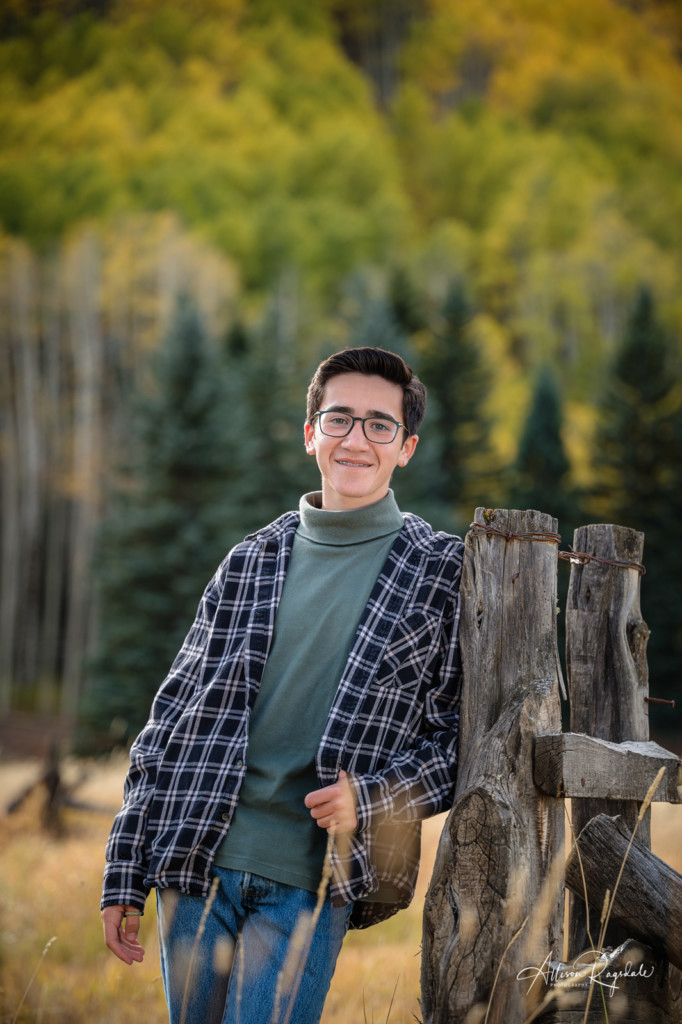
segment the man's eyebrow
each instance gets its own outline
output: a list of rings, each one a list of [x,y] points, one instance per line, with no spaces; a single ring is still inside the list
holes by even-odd
[[[392,414],[381,410],[367,410],[365,418],[382,418],[397,422]],[[335,404],[324,410],[345,413],[351,415],[355,415],[355,411],[353,407]]]

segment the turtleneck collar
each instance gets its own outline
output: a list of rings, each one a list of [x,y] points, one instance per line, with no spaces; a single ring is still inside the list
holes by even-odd
[[[398,507],[392,489],[378,502],[360,509],[341,511],[322,510],[321,506],[322,492],[313,492],[303,495],[299,502],[300,522],[297,534],[315,543],[333,545],[349,545],[361,543],[399,532],[405,523]]]

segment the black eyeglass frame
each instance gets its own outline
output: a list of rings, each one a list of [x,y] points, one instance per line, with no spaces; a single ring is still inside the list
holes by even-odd
[[[319,410],[314,413],[312,418],[318,417],[321,432],[327,436],[340,438],[348,436],[351,432],[356,421],[361,422],[364,436],[370,443],[383,444],[389,444],[394,441],[398,433],[399,428],[405,430],[406,437],[410,436],[406,426],[402,423],[388,416],[379,416],[377,415],[365,417],[352,416],[348,413],[341,410],[330,409],[328,410]],[[396,428],[394,434],[389,440],[381,441],[375,438],[370,438],[367,434],[365,426],[366,421],[379,420],[392,423]],[[343,416],[347,416],[351,421],[347,431],[342,434],[330,434],[323,429],[321,416],[324,414],[335,414]]]

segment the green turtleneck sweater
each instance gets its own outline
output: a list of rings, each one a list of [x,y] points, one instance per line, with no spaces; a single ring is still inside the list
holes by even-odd
[[[218,851],[215,864],[249,872],[314,892],[318,889],[326,845],[326,831],[317,826],[303,802],[306,794],[319,787],[314,758],[365,606],[403,521],[391,490],[386,498],[368,507],[350,511],[322,511],[318,493],[303,496],[300,503],[301,520],[295,538],[275,624],[274,638],[250,721],[247,771],[229,832]]]

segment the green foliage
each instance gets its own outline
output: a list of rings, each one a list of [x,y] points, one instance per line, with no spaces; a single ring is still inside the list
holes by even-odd
[[[42,4],[14,0],[0,57],[0,222],[12,233],[45,247],[85,220],[111,224],[128,212],[169,210],[236,261],[247,293],[262,299],[282,272],[296,268],[305,294],[329,308],[340,282],[361,267],[399,262],[410,269],[445,237],[453,239],[455,271],[467,277],[477,306],[494,316],[524,370],[567,360],[573,369],[570,397],[581,401],[621,327],[623,309],[644,265],[667,323],[682,322],[676,287],[682,246],[682,75],[675,49],[681,25],[670,6],[643,2],[634,11],[611,0],[542,5],[526,0],[496,0],[482,11],[477,0],[403,0],[393,5],[336,0],[310,5],[297,0],[188,0],[85,3],[65,0]],[[375,89],[392,99],[390,110],[377,109]]]
[[[394,105],[393,124],[410,194],[434,235],[456,230],[476,304],[493,314],[507,334],[509,347],[527,372],[543,364],[568,366],[565,397],[584,401],[593,397],[593,385],[622,326],[622,313],[643,273],[660,302],[665,320],[681,325],[674,281],[679,278],[682,186],[682,71],[675,53],[673,17],[661,21],[655,4],[641,3],[635,11],[611,0],[541,5],[529,0],[497,0],[483,9],[475,0],[428,0],[428,14],[414,28],[403,52],[404,86]]]
[[[534,509],[549,513],[559,520],[560,529],[564,531],[569,522],[575,527],[575,504],[569,489],[570,485],[568,480],[570,465],[563,442],[561,401],[554,373],[547,368],[542,368],[537,378],[528,415],[520,440],[517,458],[512,470],[512,483],[509,500],[511,507],[522,509]]]
[[[231,524],[231,542],[235,542],[290,509],[297,508],[300,497],[305,492],[319,489],[319,475],[313,460],[306,458],[304,447],[305,387],[314,367],[302,365],[296,354],[291,318],[295,313],[293,297],[280,292],[272,295],[262,322],[249,329],[240,324],[233,328],[226,342],[226,367],[229,378],[229,403],[225,411],[230,437],[230,458],[233,480],[230,490]]]
[[[561,395],[554,371],[544,366],[537,374],[525,423],[521,435],[516,459],[509,472],[510,489],[507,503],[511,508],[539,510],[555,517],[564,548],[572,541],[574,531],[582,522],[579,499],[571,480],[571,467],[564,443],[564,428]],[[557,584],[557,599],[559,608],[565,609],[570,576],[562,568],[560,563]],[[557,643],[560,662],[565,662],[566,622],[563,615],[557,619]],[[564,715],[569,708],[563,707]]]
[[[652,633],[648,649],[652,695],[680,699],[679,664],[682,657],[682,630],[679,619],[678,597],[682,558],[675,536],[682,518],[682,371],[679,355],[659,321],[653,299],[648,289],[642,289],[632,310],[604,388],[594,452],[596,485],[591,496],[592,510],[600,520],[624,525],[645,532],[644,561],[648,571],[642,582],[642,610]],[[651,715],[661,728],[671,728],[674,716],[657,713],[655,707]]]
[[[494,481],[492,454],[489,437],[490,426],[484,407],[490,384],[490,373],[479,351],[476,335],[472,328],[474,311],[466,289],[460,280],[451,285],[444,302],[429,330],[420,337],[419,352],[415,369],[428,389],[428,408],[423,441],[418,453],[422,466],[423,498],[428,504],[431,514],[441,527],[465,531],[477,506],[495,504],[495,491],[500,485]]]
[[[248,287],[264,288],[290,264],[304,269],[315,287],[327,288],[333,278],[359,262],[379,260],[403,240],[409,215],[388,137],[372,107],[369,89],[333,46],[323,22],[300,32],[285,17],[240,24],[236,2],[232,11],[193,11],[191,5],[136,5],[108,22],[84,14],[67,21],[49,14],[27,21],[22,33],[0,47],[0,138],[0,222],[40,246],[53,241],[72,225],[88,218],[109,219],[127,211],[171,209],[238,261]]]
[[[103,525],[97,567],[99,586],[99,619],[98,648],[92,667],[93,682],[80,720],[80,746],[82,750],[105,749],[133,737],[146,721],[151,701],[187,630],[204,587],[226,551],[231,499],[230,484],[237,471],[231,459],[227,397],[216,355],[211,352],[195,309],[186,303],[178,309],[156,363],[156,389],[136,396],[125,476]]]
[[[382,294],[373,294],[366,281],[357,280],[349,290],[349,294],[354,296],[357,307],[356,315],[351,318],[346,344],[352,347],[375,346],[397,352],[407,358],[406,344],[407,340],[406,332],[399,319],[399,311],[388,298]]]
[[[613,360],[600,405],[600,415],[595,447],[595,463],[597,482],[593,494],[593,507],[609,522],[618,514],[623,524],[644,530],[668,522],[674,513],[679,483],[679,418],[682,399],[679,360],[657,317],[655,304],[649,291],[642,288],[631,311],[623,338]]]
[[[226,341],[224,377],[233,428],[231,458],[233,503],[224,525],[230,540],[292,504],[314,482],[311,464],[299,457],[302,393],[315,354],[363,341],[399,348],[430,383],[431,405],[415,463],[395,480],[400,499],[441,526],[466,527],[475,504],[504,504],[506,491],[497,467],[512,462],[523,427],[528,390],[540,366],[561,375],[566,453],[583,484],[590,482],[589,446],[596,397],[602,392],[632,296],[641,282],[649,288],[660,321],[671,334],[667,360],[682,336],[679,283],[682,260],[682,18],[673,0],[564,0],[560,5],[529,0],[402,0],[393,4],[350,0],[109,0],[11,0],[0,16],[0,226],[35,249],[53,251],[90,225],[111,238],[130,218],[166,213],[238,275],[240,324]],[[616,455],[595,468],[604,486],[593,498],[597,512],[646,530],[649,553],[659,524],[674,505],[666,460],[632,491],[629,467]],[[452,280],[466,280],[470,310],[445,309]],[[131,296],[130,322],[146,323],[150,291]],[[18,295],[8,270],[6,295]],[[632,493],[651,496],[631,508]],[[274,413],[261,416],[265,394]],[[658,352],[651,335],[643,348]]]
[[[402,266],[397,266],[391,273],[388,286],[388,300],[392,309],[392,313],[399,327],[408,335],[413,335],[426,326],[427,316],[423,301],[408,271]]]

